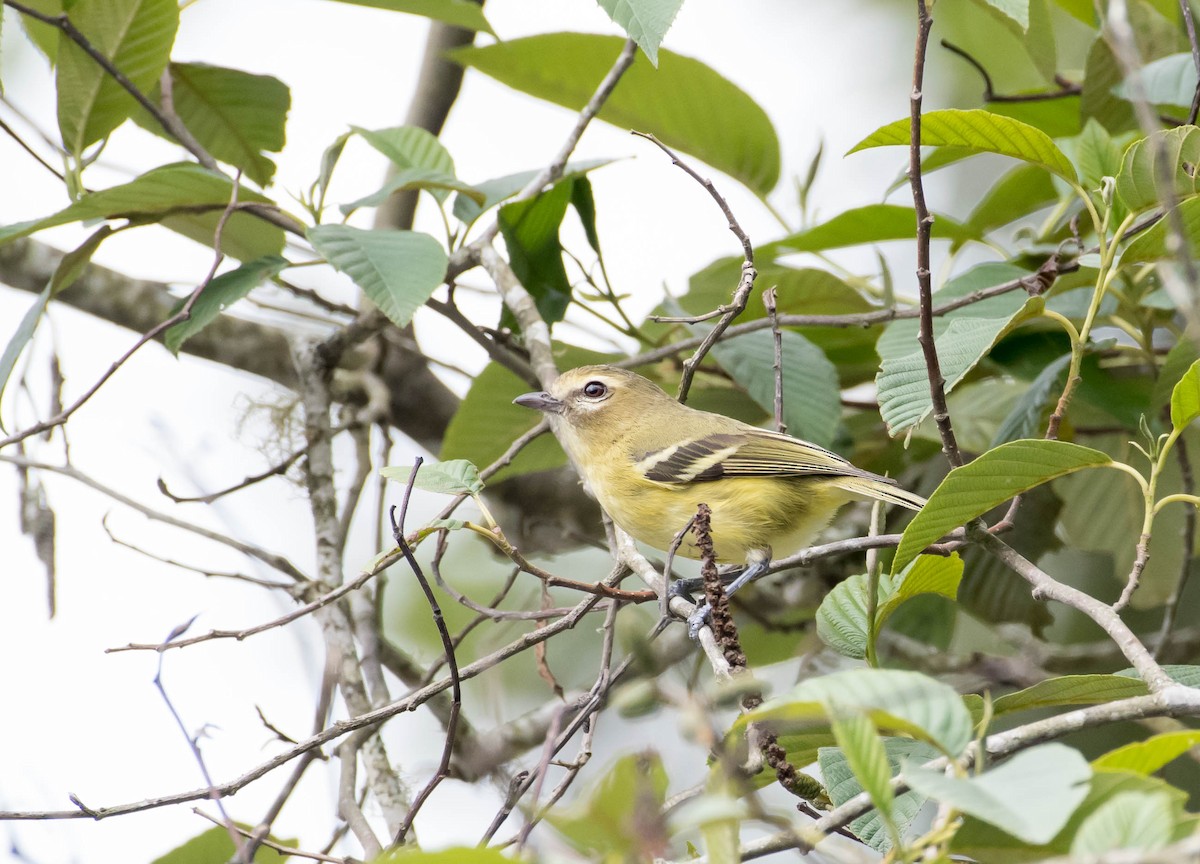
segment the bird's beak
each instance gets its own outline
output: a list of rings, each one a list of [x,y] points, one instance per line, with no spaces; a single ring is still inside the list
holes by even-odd
[[[564,404],[559,400],[554,398],[547,392],[533,392],[524,394],[514,399],[512,403],[548,413],[561,414]]]

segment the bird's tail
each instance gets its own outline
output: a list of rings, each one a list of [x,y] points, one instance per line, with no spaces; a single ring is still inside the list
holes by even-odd
[[[851,477],[838,478],[836,484],[839,488],[858,496],[899,505],[912,510],[920,510],[926,502],[924,498],[904,489],[893,481],[882,477]]]

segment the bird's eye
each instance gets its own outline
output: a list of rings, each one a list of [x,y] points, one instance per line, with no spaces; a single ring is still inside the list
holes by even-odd
[[[605,384],[599,381],[591,381],[584,385],[582,392],[589,398],[597,399],[602,397],[607,394],[608,388]]]

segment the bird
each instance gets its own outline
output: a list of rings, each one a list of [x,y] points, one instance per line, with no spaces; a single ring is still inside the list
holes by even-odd
[[[563,372],[546,391],[522,394],[513,403],[543,412],[587,488],[617,525],[633,537],[656,549],[667,550],[703,501],[711,510],[711,537],[718,562],[746,564],[726,590],[729,594],[766,572],[773,557],[783,557],[809,545],[845,503],[855,499],[874,499],[919,511],[926,500],[900,487],[894,480],[858,468],[839,455],[815,444],[682,404],[644,376],[613,365],[587,365]],[[695,638],[709,611],[702,605],[688,620],[690,632]],[[702,556],[695,544],[681,542],[676,554],[694,559]]]

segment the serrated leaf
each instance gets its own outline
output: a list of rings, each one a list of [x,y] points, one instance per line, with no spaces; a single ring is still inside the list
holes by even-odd
[[[210,224],[214,226],[232,197],[232,184],[228,178],[192,163],[175,163],[152,169],[128,183],[88,194],[62,210],[49,216],[0,228],[0,244],[55,226],[91,219],[125,219],[142,222],[160,221],[166,226],[211,245],[214,234],[210,227],[206,242],[200,229]],[[239,212],[231,215],[222,236],[222,250],[242,260],[280,253],[284,244],[283,230],[248,214]],[[273,204],[267,197],[241,186],[238,191],[238,202]],[[195,215],[169,214],[189,208],[205,208],[209,213]]]
[[[484,484],[475,465],[466,460],[459,459],[422,464],[417,471],[414,487],[426,491],[449,494],[478,495],[484,488]],[[413,471],[412,466],[388,466],[380,469],[381,476],[404,485],[408,483]]]
[[[450,175],[422,168],[400,169],[376,192],[347,204],[340,205],[339,209],[346,217],[361,207],[376,207],[384,203],[395,193],[402,190],[422,189],[427,191],[436,198],[442,201],[451,190],[480,203],[484,201],[484,194],[478,190]]]
[[[841,750],[833,747],[821,747],[818,755],[821,771],[830,799],[835,806],[839,806],[864,791]],[[925,742],[902,738],[886,738],[883,740],[891,776],[899,773],[901,764],[905,759],[920,762],[928,761],[940,755],[938,750]],[[873,810],[853,820],[850,827],[854,835],[880,853],[885,853],[892,848],[891,834],[879,813]],[[898,834],[905,836],[911,823],[926,801],[925,797],[911,789],[894,798],[891,816]]]
[[[1176,200],[1193,197],[1198,190],[1197,165],[1200,161],[1200,129],[1192,125],[1154,132],[1148,137],[1135,142],[1125,152],[1120,172],[1116,179],[1116,191],[1124,205],[1133,213],[1160,204],[1166,197],[1162,176],[1164,170],[1171,178],[1170,187]]]
[[[1062,744],[1050,743],[1034,747],[979,775],[968,778],[952,777],[911,764],[906,765],[903,772],[906,782],[915,790],[991,824],[1029,843],[1046,843],[1056,835],[1087,795],[1091,770],[1085,759],[1075,750]]]
[[[1101,674],[1083,674],[1051,678],[1019,691],[996,698],[993,702],[994,716],[1029,710],[1072,705],[1088,705],[1101,704],[1116,700],[1146,695],[1148,691],[1142,680],[1117,675]]]
[[[880,669],[854,669],[805,680],[790,692],[771,699],[759,708],[744,714],[734,724],[733,734],[739,733],[748,723],[761,722],[783,735],[798,730],[826,727],[830,711],[864,710],[868,712],[878,729],[898,731],[927,741],[946,753],[958,755],[972,739],[972,718],[957,693],[947,685],[919,673],[900,670]]]
[[[394,324],[400,327],[408,326],[414,313],[443,281],[448,260],[444,249],[433,237],[419,232],[386,230],[363,230],[344,225],[319,225],[308,229],[308,238],[315,248],[336,269],[347,274]]]
[[[1197,85],[1197,74],[1194,61],[1190,53],[1176,53],[1152,61],[1143,66],[1139,71],[1148,102],[1155,105],[1167,105],[1183,107],[1190,107]],[[1134,101],[1128,81],[1122,81],[1112,90],[1116,95],[1128,101]]]
[[[1065,380],[1071,359],[1071,354],[1065,354],[1045,366],[1001,423],[992,441],[992,447],[1015,440],[1033,437],[1039,426],[1049,402],[1056,399],[1065,386]]]
[[[887,821],[891,819],[894,794],[890,784],[892,774],[883,742],[867,714],[856,712],[839,713],[835,711],[831,719],[831,727],[838,745],[855,777],[870,797],[873,805]]]
[[[930,496],[926,504],[905,530],[893,561],[892,572],[900,570],[929,544],[953,529],[979,516],[1015,495],[1053,479],[1083,469],[1111,464],[1111,457],[1099,451],[1062,441],[1022,440],[1002,445],[984,454],[972,462],[952,470]]]
[[[990,318],[959,316],[950,319],[935,341],[945,393],[950,393],[1006,333],[1029,318],[1039,315],[1045,304],[1041,297],[1029,297],[1016,312],[1006,318]],[[896,357],[884,356],[876,381],[881,415],[892,436],[921,422],[934,409],[929,387],[928,368],[923,349],[918,348],[907,355]]]
[[[867,574],[856,574],[839,583],[824,598],[816,613],[817,630],[822,641],[843,655],[857,659],[865,658],[869,630],[866,605],[869,581]],[[921,555],[898,579],[882,573],[879,582],[875,632],[881,631],[889,618],[906,601],[923,594],[935,594],[954,599],[963,574],[963,563],[956,553],[946,558]]]
[[[962,147],[977,153],[989,152],[1012,157],[1041,166],[1071,182],[1077,180],[1074,167],[1049,136],[1034,127],[1020,121],[980,109],[963,110],[945,109],[924,114],[921,123],[921,145]],[[908,146],[910,142],[910,120],[905,118],[879,128],[849,150],[847,154],[874,147],[898,145]]]
[[[1200,359],[1192,364],[1173,389],[1171,399],[1171,418],[1173,427],[1180,432],[1200,414]]]
[[[472,0],[337,0],[343,3],[416,15],[428,18],[466,29],[495,34],[483,14],[481,4]]]
[[[1083,821],[1072,843],[1072,855],[1085,856],[1099,856],[1115,850],[1125,849],[1149,851],[1163,848],[1173,840],[1175,821],[1171,799],[1168,795],[1128,792],[1117,795],[1099,807]]]
[[[842,655],[855,659],[865,658],[868,639],[867,602],[869,591],[869,578],[867,574],[855,574],[840,582],[823,598],[815,616],[818,635],[825,644]],[[881,603],[893,591],[892,578],[887,574],[881,574],[878,587],[878,599]]]
[[[840,389],[836,368],[820,349],[798,333],[783,329],[781,333],[784,419],[790,433],[826,447],[832,444],[841,414]],[[719,341],[712,349],[712,355],[722,367],[766,412],[773,414],[775,389],[773,336],[769,330],[761,330],[734,339]]]
[[[914,207],[889,204],[872,204],[846,211],[820,224],[760,247],[759,251],[767,256],[792,252],[814,252],[863,244],[899,240],[911,241],[916,237],[917,223]],[[958,244],[973,239],[979,239],[978,232],[947,216],[935,215],[931,235],[936,239],[949,239]]]
[[[175,112],[196,140],[216,159],[241,169],[246,176],[261,186],[268,186],[273,176],[277,165],[263,153],[281,151],[285,143],[285,126],[291,100],[289,87],[277,78],[201,63],[172,63],[168,66],[172,84],[172,100]],[[147,113],[139,107],[132,115],[135,122],[154,134],[172,140],[171,136]],[[152,92],[155,99],[160,98],[161,87]]]
[[[91,45],[106,57],[142,92],[152,91],[167,63],[178,25],[179,9],[175,0],[77,0],[69,9],[70,19]],[[71,39],[59,39],[56,68],[59,125],[64,148],[77,158],[90,145],[106,136],[130,116],[136,105],[134,98]]]
[[[597,116],[621,128],[653,133],[668,146],[687,152],[742,182],[761,197],[776,186],[780,172],[780,149],[776,132],[767,114],[743,91],[700,61],[662,50],[657,71],[646,58],[638,56]],[[577,111],[587,103],[621,51],[624,39],[579,33],[552,33],[505,41],[492,46],[455,49],[446,55],[456,62],[475,69],[515,89]]]
[[[212,322],[229,306],[245,296],[255,287],[276,275],[290,264],[287,260],[279,256],[266,256],[215,277],[203,290],[192,307],[190,317],[168,329],[164,335],[164,344],[176,356],[184,342]]]
[[[651,63],[657,66],[659,47],[682,5],[683,0],[596,0],[616,24],[622,28],[642,49]]]

